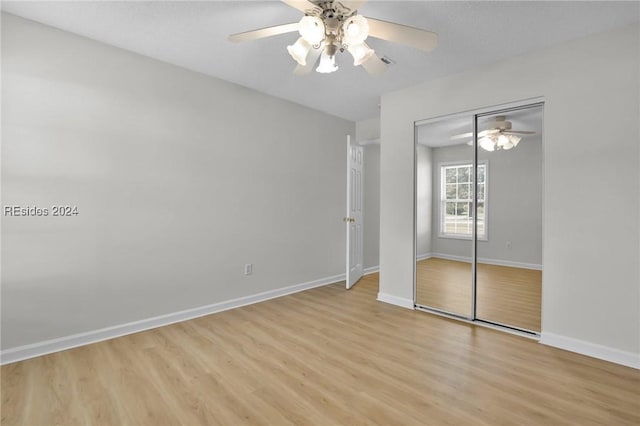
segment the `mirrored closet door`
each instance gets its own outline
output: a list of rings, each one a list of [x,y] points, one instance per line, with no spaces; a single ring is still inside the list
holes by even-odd
[[[530,333],[540,333],[542,263],[542,103],[492,111],[454,115],[416,123],[416,223],[416,264],[415,303],[418,308],[475,321],[485,322]]]
[[[478,178],[477,199],[478,236],[476,250],[476,288],[477,293],[476,318],[490,322],[539,333],[541,329],[542,234],[542,105],[527,108],[478,116],[479,130],[487,132],[479,134],[477,156],[478,160],[477,171]],[[501,132],[490,134],[485,129],[506,128]]]
[[[469,133],[472,129],[472,120],[467,116],[462,116],[433,121],[417,127],[416,161],[416,304],[450,314],[472,319],[472,237],[473,223],[472,219],[473,205],[472,179],[473,171],[473,146],[467,144],[467,140],[452,139],[451,134],[457,132]]]

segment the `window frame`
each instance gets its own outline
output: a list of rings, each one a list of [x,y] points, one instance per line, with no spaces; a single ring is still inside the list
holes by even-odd
[[[472,231],[470,235],[455,234],[444,233],[444,219],[446,215],[446,185],[445,168],[450,167],[470,166],[473,171],[474,168],[473,161],[465,161],[461,160],[459,161],[438,162],[438,170],[440,182],[438,229],[438,238],[448,239],[469,240],[473,239]],[[488,241],[488,205],[488,190],[489,160],[481,160],[477,162],[477,166],[485,166],[484,195],[484,235],[477,235],[477,241]]]

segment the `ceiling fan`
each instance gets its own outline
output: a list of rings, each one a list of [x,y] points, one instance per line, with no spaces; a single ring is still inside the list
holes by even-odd
[[[506,120],[506,116],[496,116],[491,122],[487,123],[487,129],[478,133],[478,145],[487,151],[508,150],[517,146],[521,139],[520,135],[530,135],[536,133],[532,131],[512,130],[512,123]],[[473,132],[469,132],[452,136],[452,140],[473,138]],[[473,146],[473,140],[467,142],[467,145]]]
[[[425,51],[430,51],[437,46],[438,37],[436,33],[416,28],[362,16],[356,11],[368,0],[343,0],[337,1],[309,0],[280,0],[284,3],[304,13],[302,19],[298,22],[264,28],[230,35],[229,40],[233,42],[243,42],[298,31],[300,36],[295,43],[287,47],[288,52],[297,63],[294,73],[298,75],[309,74],[320,57],[316,71],[320,73],[331,73],[338,69],[335,59],[336,54],[347,50],[353,57],[355,66],[362,65],[369,74],[376,75],[384,73],[388,67],[365,42],[369,36],[410,46]]]

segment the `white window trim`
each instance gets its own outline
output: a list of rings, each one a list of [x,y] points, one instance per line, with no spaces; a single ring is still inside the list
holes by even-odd
[[[449,239],[467,240],[472,241],[472,236],[459,235],[455,234],[449,234],[443,233],[443,219],[444,209],[443,196],[445,193],[445,183],[442,178],[442,167],[466,165],[471,165],[473,169],[473,161],[471,160],[466,161],[462,160],[458,161],[438,162],[439,189],[440,193],[439,194],[438,238]],[[485,180],[484,209],[484,227],[485,229],[484,236],[478,236],[477,241],[488,241],[488,237],[489,231],[488,227],[489,205],[488,199],[489,162],[488,160],[478,160],[478,165],[485,165]]]

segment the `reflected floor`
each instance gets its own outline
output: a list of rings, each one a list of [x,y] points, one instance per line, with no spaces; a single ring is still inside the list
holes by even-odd
[[[477,318],[538,332],[541,330],[541,271],[479,263],[477,270],[477,301]],[[462,262],[439,258],[430,258],[418,262],[416,271],[417,275],[416,302],[421,305],[468,317],[471,310],[471,263]]]

